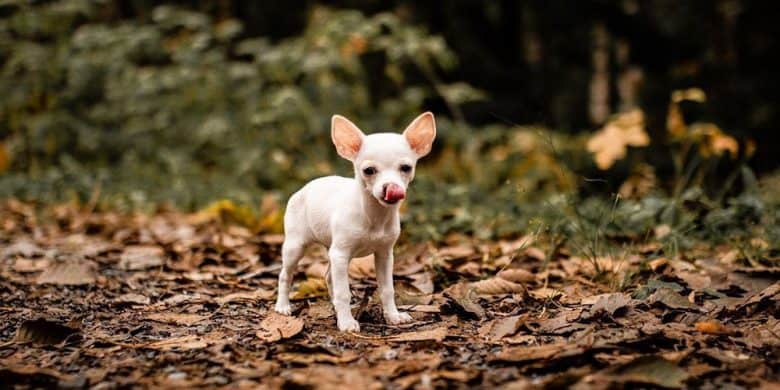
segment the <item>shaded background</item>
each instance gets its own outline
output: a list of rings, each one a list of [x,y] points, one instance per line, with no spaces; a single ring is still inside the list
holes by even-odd
[[[705,86],[709,99],[707,110],[695,114],[708,116],[733,133],[754,136],[761,146],[752,164],[763,171],[776,168],[780,160],[772,155],[770,145],[780,142],[777,130],[780,99],[777,73],[780,29],[776,4],[768,1],[704,1],[680,2],[661,0],[571,2],[567,1],[450,1],[440,4],[405,1],[353,1],[261,3],[255,2],[180,2],[210,12],[216,12],[243,20],[246,36],[267,36],[278,40],[301,33],[312,8],[324,4],[339,8],[356,9],[368,14],[391,11],[405,21],[425,27],[430,33],[442,35],[459,60],[458,66],[442,75],[446,81],[463,80],[489,93],[489,99],[463,107],[468,123],[483,124],[504,121],[523,124],[536,123],[567,132],[587,131],[603,123],[605,117],[588,113],[593,101],[589,90],[594,71],[593,51],[602,44],[607,52],[608,95],[605,100],[610,113],[630,105],[641,105],[650,115],[651,129],[663,130],[670,90]],[[144,14],[144,2],[128,2],[122,5],[120,14],[137,17]],[[446,105],[435,101],[426,102],[437,111],[446,111]],[[380,94],[382,86],[371,86]],[[629,91],[621,91],[622,82]]]
[[[427,211],[408,216],[421,236],[435,236],[454,230],[490,236],[522,231],[529,227],[528,209],[561,195],[583,202],[594,196],[635,199],[658,221],[704,223],[704,216],[718,207],[743,202],[740,215],[756,215],[764,205],[742,195],[757,191],[758,180],[775,177],[778,164],[773,145],[778,144],[777,11],[769,1],[507,1],[424,3],[405,1],[301,1],[273,2],[215,1],[125,1],[103,2],[63,0],[34,2],[11,1],[0,4],[0,196],[50,202],[70,200],[96,207],[129,209],[153,208],[163,204],[185,209],[246,205],[245,214],[272,215],[259,229],[280,230],[279,213],[288,194],[315,176],[351,172],[346,162],[338,159],[330,142],[328,124],[333,112],[347,115],[366,131],[400,130],[421,110],[435,111],[440,133],[433,153],[422,164],[411,207]],[[684,202],[697,205],[685,219],[670,211]]]

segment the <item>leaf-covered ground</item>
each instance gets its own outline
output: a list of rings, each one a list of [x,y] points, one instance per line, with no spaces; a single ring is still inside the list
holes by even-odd
[[[0,387],[81,387],[112,388],[130,385],[180,387],[211,386],[354,388],[504,387],[509,388],[699,387],[703,388],[777,386],[780,379],[780,286],[777,268],[762,266],[760,260],[745,268],[739,251],[703,244],[674,258],[651,256],[659,246],[651,239],[620,256],[577,257],[567,245],[534,235],[496,242],[476,242],[456,235],[439,244],[407,244],[397,247],[396,282],[398,303],[417,320],[406,326],[385,326],[376,299],[371,259],[355,259],[351,266],[353,309],[363,329],[360,334],[339,334],[321,277],[326,265],[323,251],[314,249],[302,260],[296,279],[293,318],[271,312],[279,263],[280,235],[254,235],[245,229],[220,223],[207,215],[189,215],[162,211],[153,216],[95,212],[66,206],[42,209],[16,202],[4,202],[0,212]]]

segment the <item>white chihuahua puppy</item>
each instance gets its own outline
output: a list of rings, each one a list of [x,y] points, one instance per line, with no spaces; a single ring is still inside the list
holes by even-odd
[[[288,316],[291,312],[289,293],[295,268],[305,249],[310,243],[318,243],[328,247],[329,264],[326,280],[336,314],[339,331],[359,332],[360,326],[351,313],[350,303],[351,295],[348,277],[348,265],[352,258],[374,254],[377,281],[385,319],[390,324],[406,323],[413,319],[407,314],[399,312],[395,304],[393,278],[393,247],[400,233],[399,204],[406,196],[407,187],[413,179],[417,160],[430,152],[436,133],[435,121],[432,113],[426,112],[415,118],[402,134],[388,133],[365,134],[347,118],[337,115],[332,117],[331,136],[339,155],[353,163],[355,179],[336,176],[321,177],[310,182],[289,198],[284,219],[285,238],[282,249],[282,268],[279,276],[278,293],[275,310]]]

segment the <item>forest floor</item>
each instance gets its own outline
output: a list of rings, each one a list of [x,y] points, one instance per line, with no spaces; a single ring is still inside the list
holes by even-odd
[[[377,302],[372,259],[355,259],[350,266],[354,312],[362,327],[359,334],[338,333],[322,276],[327,263],[322,250],[312,250],[302,261],[295,279],[293,317],[280,316],[272,311],[282,236],[255,234],[201,215],[162,211],[152,216],[93,211],[67,206],[41,208],[9,200],[0,205],[0,388],[51,387],[115,388],[139,385],[144,387],[393,388],[621,388],[628,387],[703,388],[780,386],[780,269],[758,265],[745,266],[737,250],[702,244],[673,258],[658,256],[658,244],[652,241],[633,245],[626,255],[583,258],[575,255],[565,242],[551,245],[541,235],[483,243],[455,235],[441,243],[403,244],[396,248],[395,278],[398,304],[412,315],[416,322],[402,326],[385,325]]]

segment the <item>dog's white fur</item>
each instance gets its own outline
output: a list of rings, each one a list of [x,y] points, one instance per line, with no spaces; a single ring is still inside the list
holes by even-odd
[[[413,319],[407,314],[399,312],[395,304],[393,280],[393,247],[400,233],[399,206],[414,175],[417,160],[429,153],[436,134],[435,120],[432,113],[426,112],[417,117],[402,134],[388,133],[365,134],[349,120],[339,115],[333,116],[331,124],[332,140],[339,154],[354,164],[355,179],[336,176],[321,177],[310,182],[289,198],[284,219],[285,238],[282,249],[283,264],[279,277],[276,311],[286,315],[291,313],[289,292],[295,267],[309,244],[318,243],[327,246],[330,260],[326,280],[336,315],[339,330],[357,332],[361,328],[349,309],[351,296],[348,277],[348,265],[352,258],[374,254],[377,281],[386,321],[391,324],[407,323]],[[393,187],[393,196],[387,201],[386,190]]]

